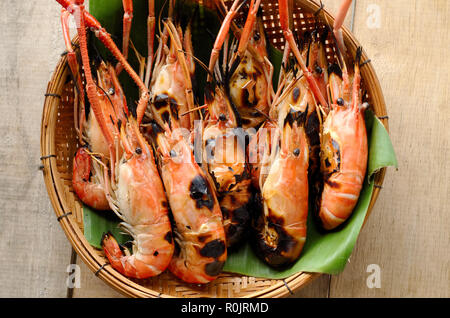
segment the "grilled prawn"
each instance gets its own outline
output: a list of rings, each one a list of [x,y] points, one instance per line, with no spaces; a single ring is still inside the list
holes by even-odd
[[[322,227],[327,230],[334,229],[347,220],[351,214],[358,200],[365,176],[368,156],[367,135],[364,117],[364,111],[367,105],[362,103],[361,84],[361,76],[359,66],[362,52],[361,48],[358,49],[354,61],[353,72],[348,66],[350,60],[342,37],[342,25],[352,0],[343,0],[340,9],[333,26],[333,32],[337,45],[339,62],[328,66],[326,79],[327,89],[328,107],[324,109],[324,118],[321,136],[321,149],[320,154],[321,166],[318,181],[316,185],[316,194],[314,212]]]
[[[206,90],[205,100],[208,107],[208,111],[202,136],[203,158],[205,169],[214,183],[223,216],[223,223],[227,238],[227,248],[235,247],[242,242],[248,231],[250,219],[249,205],[252,195],[250,189],[251,183],[248,164],[246,160],[245,135],[242,129],[238,129],[236,114],[223,88],[219,85],[212,91]]]
[[[153,155],[153,151],[142,135],[136,120],[130,116],[127,122],[121,124],[120,128],[121,142],[124,148],[124,154],[117,164],[116,168],[117,174],[117,181],[111,185],[108,195],[111,208],[123,221],[120,225],[123,230],[133,237],[133,254],[127,252],[120,247],[110,233],[103,235],[101,243],[104,251],[112,267],[126,276],[136,278],[146,278],[158,275],[167,268],[174,252],[174,243],[172,237],[172,229],[168,214],[168,204],[164,189]]]
[[[349,72],[346,65],[348,60],[345,45],[343,40],[341,27],[352,0],[344,0],[338,15],[333,26],[333,30],[338,48],[338,53],[342,67],[337,64],[328,66],[327,83],[327,96],[323,96],[323,85],[305,63],[301,53],[295,45],[295,40],[287,24],[281,23],[286,40],[308,82],[309,87],[323,110],[325,118],[321,135],[321,149],[320,153],[321,167],[319,175],[323,178],[318,182],[320,188],[323,181],[323,187],[318,189],[315,185],[316,205],[315,210],[322,225],[326,229],[332,229],[343,223],[352,212],[358,200],[365,174],[367,162],[367,138],[363,113],[364,107],[362,103],[360,88],[361,78],[359,68],[361,50],[358,50],[353,74]],[[287,15],[287,0],[279,0],[280,17]]]
[[[109,160],[109,166],[103,161],[91,156],[103,170],[102,174],[104,178],[105,194],[110,207],[123,220],[121,224],[124,230],[133,237],[133,254],[122,251],[114,238],[109,234],[104,235],[101,242],[103,249],[113,268],[127,276],[135,278],[145,278],[157,275],[166,269],[172,256],[174,248],[170,223],[168,216],[168,208],[163,186],[154,160],[152,150],[144,139],[139,130],[140,121],[126,114],[126,108],[125,99],[121,98],[117,100],[115,105],[119,107],[109,117],[105,116],[101,96],[93,79],[89,57],[86,36],[86,24],[94,29],[95,33],[110,50],[141,89],[141,96],[137,111],[137,117],[142,118],[148,99],[148,92],[139,77],[133,70],[107,33],[103,30],[98,22],[84,10],[83,1],[61,1],[60,4],[75,17],[80,43],[81,58],[86,82],[85,88],[90,105],[108,150],[108,157],[102,155],[101,159]],[[104,92],[117,92],[120,97],[122,93],[114,68],[110,65],[105,71],[109,80],[102,85],[110,83],[111,87],[105,87]],[[120,153],[123,153],[118,161]]]
[[[207,283],[215,279],[221,272],[227,257],[226,239],[222,221],[221,210],[213,186],[195,160],[190,146],[182,137],[170,132],[162,130],[154,123],[153,132],[159,156],[160,170],[174,220],[174,239],[176,243],[176,249],[168,269],[177,277],[188,283]]]
[[[313,209],[316,207],[323,188],[322,175],[320,168],[320,154],[321,138],[323,126],[323,118],[329,111],[329,102],[328,85],[329,81],[328,70],[328,64],[325,47],[325,42],[329,34],[327,27],[322,31],[317,25],[314,31],[304,31],[301,37],[297,37],[300,55],[303,61],[299,61],[295,58],[289,60],[289,55],[291,51],[289,43],[286,44],[282,63],[283,67],[280,73],[279,86],[286,86],[293,85],[293,89],[290,98],[291,105],[299,105],[308,103],[308,110],[306,126],[306,131],[309,147],[309,161],[308,176],[309,200]],[[308,92],[313,92],[310,87],[310,82],[314,82],[318,89],[317,94],[323,96],[326,103],[325,105],[317,104],[317,96]],[[302,68],[302,63],[305,63],[306,68],[309,73],[309,82],[307,76],[304,75]],[[274,99],[280,99],[278,95],[287,89],[278,91]],[[316,19],[321,10],[320,10],[313,15]],[[277,107],[273,107],[272,112],[277,111]],[[302,79],[295,80],[298,75]],[[294,51],[298,49],[295,46]],[[295,40],[294,44],[298,44]]]
[[[260,198],[257,202],[260,213],[254,225],[256,235],[255,244],[260,256],[265,262],[274,267],[285,267],[298,259],[302,251],[306,240],[307,222],[309,203],[309,176],[317,169],[319,142],[320,123],[317,102],[327,105],[325,98],[317,99],[322,93],[316,79],[304,61],[304,57],[311,54],[311,43],[303,42],[305,48],[300,51],[288,25],[288,6],[287,1],[279,1],[280,22],[286,38],[285,57],[284,62],[285,68],[281,74],[279,86],[271,105],[270,118],[258,132],[252,140],[249,146],[249,159],[252,164],[252,176],[253,184],[259,191]],[[293,65],[289,64],[287,58],[290,50],[298,59]],[[311,64],[314,59],[308,58]],[[315,88],[311,88],[313,82]]]
[[[194,108],[194,103],[191,78],[194,76],[195,68],[191,38],[190,24],[188,24],[183,34],[180,26],[176,26],[171,18],[164,22],[164,28],[160,37],[159,45],[156,54],[155,62],[152,78],[144,81],[150,82],[151,96],[152,94],[151,103],[152,107],[149,107],[150,118],[154,120],[162,127],[167,125],[171,128],[173,119],[178,122],[179,127],[191,131],[194,127],[195,113],[188,111]],[[169,17],[174,5],[172,1],[170,2]]]
[[[82,80],[82,69],[78,61],[79,57],[73,49],[69,34],[68,21],[70,14],[66,9],[62,9],[61,20],[67,53],[67,57],[77,94],[74,105],[75,128],[78,134],[79,142],[82,146],[77,150],[73,162],[73,170],[72,183],[74,191],[83,203],[95,209],[102,210],[110,209],[105,193],[106,187],[101,167],[96,160],[91,160],[91,153],[99,156],[114,165],[116,153],[116,148],[109,149],[107,140],[113,141],[118,132],[113,123],[124,117],[128,112],[122,91],[114,77],[110,76],[109,66],[97,57],[92,64],[96,71],[94,74],[96,81],[95,95],[97,99],[99,110],[97,114],[92,111],[87,111],[85,105],[85,86]],[[106,123],[107,128],[104,134],[96,116],[101,116],[101,121]],[[114,153],[114,158],[110,159],[110,150]]]
[[[192,120],[183,120],[182,114],[193,109],[194,104],[191,79],[193,67],[189,61],[189,54],[185,54],[182,48],[189,48],[189,35],[185,35],[182,42],[180,29],[175,27],[171,19],[164,22],[165,27],[161,38],[168,37],[162,41],[156,57],[156,65],[151,82],[153,95],[150,105],[151,121],[149,128],[149,134],[158,156],[158,163],[173,218],[173,229],[176,248],[168,269],[176,276],[187,283],[207,283],[217,278],[221,272],[227,256],[226,240],[219,203],[215,192],[214,185],[195,160],[190,141],[184,134],[185,130],[191,128]],[[165,50],[169,52],[165,59],[161,55]],[[170,50],[165,43],[170,40]]]
[[[307,122],[314,104],[314,99],[300,77],[293,79],[293,84],[286,88],[284,92],[272,107],[277,109],[275,117],[265,123],[252,140],[249,147],[249,154],[251,162],[256,162],[252,167],[252,174],[253,184],[259,191],[259,213],[254,225],[256,236],[256,247],[263,260],[273,267],[283,267],[297,260],[303,248],[306,238],[306,223],[308,212],[308,175],[310,146],[307,134]]]
[[[124,104],[124,95],[115,77],[112,77],[110,71],[111,65],[107,65],[102,61],[97,67],[97,89],[96,96],[99,102],[101,121],[106,123],[108,136],[104,135],[93,111],[88,112],[87,120],[80,121],[81,143],[84,144],[76,153],[73,161],[73,173],[72,182],[73,188],[78,197],[87,205],[99,210],[110,210],[109,204],[105,193],[107,186],[104,182],[104,175],[103,170],[97,160],[92,160],[92,154],[100,157],[103,162],[109,161],[113,167],[115,164],[115,158],[110,158],[110,151],[107,139],[114,141],[118,135],[118,131],[115,125],[119,120],[117,114],[121,117],[128,112],[126,106],[117,112],[118,108]],[[121,148],[114,147],[112,155],[122,156]],[[82,86],[80,92],[84,90]]]
[[[223,54],[225,69],[220,68],[217,58],[222,46],[226,40],[230,25],[237,11],[240,1],[236,0],[227,14],[215,42],[209,65],[210,74],[215,74],[209,77],[210,81],[206,89],[205,100],[207,110],[202,135],[203,157],[204,161],[203,166],[208,175],[214,182],[223,216],[228,248],[232,248],[243,242],[243,238],[247,235],[250,223],[249,204],[252,198],[250,173],[246,155],[246,135],[241,124],[241,115],[232,102],[230,96],[230,81],[236,71],[232,64],[236,62],[236,57],[231,57],[231,61],[227,59],[228,53],[232,54],[232,51],[228,52],[224,49]],[[246,42],[245,38],[253,28],[253,24],[247,24],[242,33],[241,40]],[[254,20],[259,2],[254,8],[250,10],[248,20]],[[253,0],[250,6],[255,5]]]
[[[229,12],[224,22],[224,26],[221,32],[232,30],[239,43],[230,53],[229,65],[230,71],[230,78],[227,84],[230,100],[236,108],[241,119],[241,124],[244,129],[259,127],[261,123],[265,120],[269,110],[271,99],[274,93],[272,86],[273,67],[269,60],[267,50],[267,43],[261,18],[257,15],[262,0],[252,0],[249,5],[248,12],[244,26],[240,28],[230,18]],[[227,12],[223,0],[214,0],[220,12]],[[212,64],[214,61],[214,54],[212,54]],[[235,10],[232,5],[230,11]],[[219,33],[219,41],[221,33]],[[233,18],[235,14],[233,11]]]
[[[364,117],[364,111],[366,106],[362,104],[360,87],[361,77],[359,67],[361,52],[359,48],[355,60],[353,79],[351,84],[347,70],[344,69],[341,75],[337,66],[330,76],[330,84],[332,100],[331,110],[324,121],[321,150],[321,167],[324,185],[319,204],[319,217],[324,228],[328,230],[335,228],[344,222],[351,214],[358,200],[363,184],[367,164],[368,152],[367,135]]]

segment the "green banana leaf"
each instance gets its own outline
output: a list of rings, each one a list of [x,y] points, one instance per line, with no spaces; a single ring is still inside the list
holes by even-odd
[[[365,182],[357,205],[351,217],[341,226],[336,230],[325,233],[318,229],[312,217],[308,217],[307,239],[299,260],[291,267],[282,271],[273,269],[261,261],[255,254],[249,243],[229,255],[224,271],[252,276],[278,279],[287,277],[300,271],[334,274],[340,273],[344,268],[353,249],[366,215],[374,187],[372,180],[375,172],[384,167],[398,166],[395,154],[389,135],[380,120],[370,111],[366,111],[366,125],[368,133],[369,151],[368,170]],[[193,37],[194,53],[198,59],[207,64],[215,36],[220,26],[220,22],[215,14],[204,8],[198,8],[187,1],[179,1],[183,7],[179,12],[184,13],[185,17],[179,17],[180,21],[185,24],[191,20]],[[120,221],[111,211],[96,211],[84,206],[84,234],[89,243],[100,249],[100,242],[103,232],[113,232],[120,245],[130,240],[129,236],[122,234],[118,228]],[[90,11],[113,36],[120,49],[123,8],[121,0],[90,0]],[[141,55],[146,56],[146,30],[147,6],[146,1],[135,2],[134,16],[131,39]],[[134,105],[138,97],[138,91],[136,86],[123,71],[120,80],[126,93],[129,105]],[[196,96],[202,96],[202,85],[198,84],[204,82],[206,73],[201,67],[197,67],[196,74],[197,83],[193,83]],[[275,69],[274,75],[278,74],[281,63],[282,53],[270,46],[269,54]],[[113,59],[109,53],[103,48],[101,43],[94,43],[104,58]],[[129,59],[132,66],[137,69],[139,63],[130,49]],[[157,17],[165,1],[155,0]],[[198,19],[190,19],[194,15],[198,15]],[[275,75],[274,80],[279,77]],[[163,12],[162,17],[167,13]]]
[[[111,233],[116,239],[120,244],[124,244],[132,239],[129,235],[123,233],[118,226],[121,221],[114,213],[113,211],[101,211],[95,210],[85,205],[83,207],[83,213],[84,235],[86,239],[92,246],[96,248],[101,249],[101,239],[104,233]]]

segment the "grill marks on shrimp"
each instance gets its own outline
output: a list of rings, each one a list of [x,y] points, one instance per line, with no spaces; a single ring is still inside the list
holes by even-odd
[[[214,207],[214,202],[211,190],[209,185],[203,176],[197,175],[192,181],[189,189],[191,198],[196,201],[196,207],[199,209],[206,206],[210,211]]]
[[[293,260],[289,260],[289,255],[295,254],[294,251],[298,246],[299,238],[295,238],[286,231],[285,226],[285,220],[281,217],[275,217],[276,212],[269,210],[269,215],[267,218],[265,231],[262,231],[258,234],[257,243],[258,250],[265,261],[275,268],[281,268],[285,266]]]
[[[170,97],[168,93],[161,93],[156,95],[153,101],[154,108],[161,118],[164,123],[168,123],[170,127],[173,120],[179,120],[179,105],[176,100],[172,97]]]
[[[253,59],[253,58],[246,54],[233,75],[230,80],[229,86],[231,99],[232,103],[236,106],[241,118],[244,127],[255,127],[265,119],[263,113],[268,113],[268,107],[265,102],[264,96],[267,92],[267,83],[265,82],[264,73]]]
[[[225,252],[226,246],[223,240],[218,239],[210,241],[206,244],[205,245],[199,252],[201,256],[206,257],[218,258],[219,257]]]
[[[300,89],[297,87],[296,86],[293,90],[292,94],[293,102],[296,103],[297,103],[300,96]]]
[[[251,199],[250,183],[251,183],[250,175],[245,158],[245,147],[233,129],[232,132],[225,132],[206,139],[205,144],[206,156],[208,160],[208,173],[214,183],[222,213],[227,240],[227,247],[233,247],[242,242],[247,233],[246,230],[250,224],[250,213],[248,209],[248,204]]]

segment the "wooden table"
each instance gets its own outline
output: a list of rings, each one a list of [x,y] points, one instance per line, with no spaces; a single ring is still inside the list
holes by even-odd
[[[293,297],[450,297],[450,217],[447,209],[450,205],[450,171],[448,162],[450,158],[449,129],[445,127],[450,118],[449,94],[450,2],[446,0],[356,0],[356,6],[345,22],[349,28],[354,15],[353,31],[370,57],[381,82],[388,108],[390,131],[399,162],[399,170],[389,169],[381,193],[373,211],[359,238],[349,263],[343,272],[338,276],[323,275],[305,288],[297,292]],[[3,261],[0,267],[1,297],[122,297],[99,279],[72,253],[71,247],[56,219],[51,207],[39,168],[39,145],[40,123],[45,89],[60,55],[64,50],[59,21],[60,6],[53,0],[10,1],[0,0],[0,77],[0,103],[2,118],[0,125],[0,173],[1,177],[0,190],[0,255]],[[69,265],[75,263],[80,266],[80,288],[67,288]],[[372,267],[380,269],[380,288],[369,288]],[[331,13],[337,10],[339,0],[322,0]]]

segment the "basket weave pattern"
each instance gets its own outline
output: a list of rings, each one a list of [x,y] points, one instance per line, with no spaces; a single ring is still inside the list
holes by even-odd
[[[41,152],[44,159],[44,178],[54,210],[66,235],[77,253],[94,273],[120,292],[133,297],[284,297],[302,287],[320,274],[310,273],[298,273],[283,280],[278,280],[250,277],[234,274],[224,273],[216,280],[203,286],[184,283],[167,272],[147,280],[131,280],[121,275],[109,266],[103,252],[90,246],[83,235],[83,220],[82,205],[72,189],[72,164],[73,156],[79,146],[74,125],[73,103],[76,95],[67,62],[66,57],[62,57],[48,86],[42,120],[41,143]],[[262,0],[262,7],[264,28],[269,41],[281,50],[284,46],[284,38],[279,24],[277,1]],[[313,13],[320,7],[317,3],[307,0],[296,0],[293,21],[295,31],[305,31],[324,26],[317,23]],[[386,116],[386,109],[380,87],[374,71],[370,64],[362,69],[362,76],[365,82],[370,104],[377,116]],[[356,41],[348,31],[344,29],[344,35],[350,54],[354,54],[358,45]],[[335,59],[335,49],[331,41],[327,41],[328,61]],[[375,176],[375,182],[380,185],[384,178],[385,168]],[[369,208],[369,213],[379,193],[379,188],[375,188]],[[331,22],[332,17],[325,12]],[[231,1],[225,1],[229,5]]]

